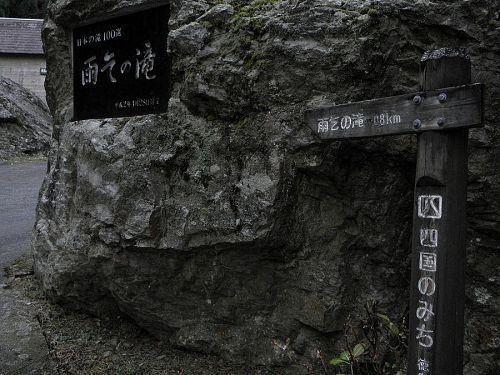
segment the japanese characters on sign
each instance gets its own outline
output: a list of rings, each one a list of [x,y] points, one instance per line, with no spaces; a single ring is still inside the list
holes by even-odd
[[[167,108],[169,96],[169,63],[167,53],[167,43],[169,10],[168,5],[73,29],[73,73],[74,95],[74,120],[110,117],[121,117],[164,112]]]
[[[438,222],[443,216],[443,196],[435,194],[419,195],[417,199],[417,214],[421,222],[420,230],[418,234],[418,278],[417,287],[419,294],[419,298],[416,311],[410,313],[415,314],[418,321],[415,332],[411,332],[417,342],[417,361],[416,366],[418,375],[427,375],[432,374],[432,351],[435,339],[435,319],[436,319],[434,307],[435,296],[437,291],[437,280],[436,276],[438,263],[439,235],[439,231],[436,227]]]
[[[100,69],[95,55],[91,57],[84,62],[84,66],[81,72],[82,79],[81,84],[82,86],[89,85],[95,85],[97,84],[100,73],[105,73],[105,75],[101,75],[101,79],[106,79],[107,74],[110,83],[117,83],[118,81],[114,74],[119,74],[123,75],[131,73],[133,63],[129,60],[126,60],[119,64],[119,69],[114,69],[116,64],[115,55],[114,53],[106,52],[103,57],[103,63],[106,63]],[[146,80],[151,80],[156,79],[156,75],[150,75],[154,68],[156,54],[152,51],[151,43],[146,42],[145,47],[143,52],[136,48],[136,55],[142,57],[142,59],[136,57],[134,65],[134,76],[136,80],[143,78]]]
[[[327,118],[317,118],[317,133],[335,132],[342,130],[347,130],[366,127],[365,126],[381,127],[386,126],[396,125],[401,123],[401,115],[389,113],[388,112],[377,114],[373,116],[366,116],[362,113],[353,113],[349,115],[339,116],[331,116]]]
[[[482,122],[482,84],[474,84],[443,89],[425,91],[395,96],[334,105],[334,104],[306,110],[304,114],[304,119],[309,128],[322,140],[335,140],[374,137],[390,135],[412,134],[436,130],[440,131],[454,128],[480,126]]]

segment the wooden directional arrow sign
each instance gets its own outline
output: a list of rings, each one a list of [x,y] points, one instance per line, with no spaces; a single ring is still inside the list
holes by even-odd
[[[483,117],[482,110],[482,84],[473,84],[461,86],[376,99],[310,110],[306,112],[305,119],[309,127],[322,139],[330,139],[335,140],[351,138],[360,138],[413,133],[430,130],[442,130],[465,127],[481,126]]]

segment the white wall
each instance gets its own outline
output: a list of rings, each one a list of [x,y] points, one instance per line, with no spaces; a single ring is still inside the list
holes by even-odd
[[[44,85],[45,77],[40,74],[40,68],[45,68],[46,66],[45,58],[43,56],[25,55],[18,55],[14,56],[10,55],[0,55],[0,75],[10,79],[16,82],[30,90],[36,94],[46,103],[46,97]]]

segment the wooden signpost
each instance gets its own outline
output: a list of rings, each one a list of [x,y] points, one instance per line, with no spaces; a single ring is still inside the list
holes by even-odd
[[[483,125],[482,84],[471,84],[471,71],[470,60],[463,49],[440,49],[424,53],[421,62],[421,92],[329,107],[308,111],[305,116],[307,124],[321,139],[336,140],[402,134],[418,134],[418,148],[415,186],[412,249],[412,267],[410,301],[410,319],[408,375],[459,375],[463,373],[463,344],[464,326],[466,215],[467,159],[468,128]]]

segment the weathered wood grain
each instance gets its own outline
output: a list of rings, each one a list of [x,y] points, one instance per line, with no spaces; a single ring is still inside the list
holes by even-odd
[[[392,135],[418,133],[431,130],[444,130],[467,127],[477,127],[482,125],[482,84],[474,84],[419,92],[328,107],[311,110],[306,112],[305,119],[309,127],[322,139],[341,140],[339,139],[374,137]],[[447,98],[443,101],[439,99],[440,94],[445,94]],[[420,102],[416,99],[420,98]]]
[[[412,271],[410,293],[410,321],[408,375],[461,375],[463,371],[463,348],[465,283],[464,279],[465,259],[466,224],[467,150],[468,129],[452,129],[448,131],[426,132],[418,135],[418,145],[413,223],[412,252]],[[463,53],[444,53],[451,50],[428,54],[436,57],[423,61],[422,66],[421,81],[424,89],[434,89],[442,85],[457,85],[470,83],[470,62]],[[453,107],[458,116],[469,118],[467,105]]]

